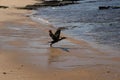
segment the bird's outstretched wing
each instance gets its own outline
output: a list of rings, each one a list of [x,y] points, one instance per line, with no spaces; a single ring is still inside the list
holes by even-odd
[[[52,33],[51,29],[49,32],[49,36],[54,40],[56,39],[56,36]]]
[[[61,29],[58,28],[56,32],[55,33],[56,38],[59,39],[60,37]]]

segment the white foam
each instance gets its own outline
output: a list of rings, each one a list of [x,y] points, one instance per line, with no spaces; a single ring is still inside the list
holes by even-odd
[[[51,23],[47,20],[39,16],[35,15],[31,16],[32,19],[33,20],[40,23],[40,24],[47,25],[51,25]]]
[[[39,17],[38,19],[40,22],[50,24],[50,22],[49,21]]]

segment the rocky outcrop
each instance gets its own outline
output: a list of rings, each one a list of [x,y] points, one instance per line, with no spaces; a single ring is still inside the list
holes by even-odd
[[[72,4],[77,4],[79,2],[75,1],[44,1],[41,3],[37,3],[32,5],[28,5],[24,7],[16,7],[17,9],[21,9],[34,10],[40,7],[53,6],[62,6]]]

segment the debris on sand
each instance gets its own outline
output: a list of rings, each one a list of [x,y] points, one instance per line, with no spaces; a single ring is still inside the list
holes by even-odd
[[[24,65],[21,65],[22,68]]]
[[[107,71],[107,73],[110,73],[110,71]]]
[[[3,72],[3,74],[8,74],[5,72]]]

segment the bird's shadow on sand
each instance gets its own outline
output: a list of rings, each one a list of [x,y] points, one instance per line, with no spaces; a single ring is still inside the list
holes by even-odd
[[[77,49],[85,49],[83,48],[78,48],[74,47],[76,48],[68,47],[50,47],[53,48],[59,49],[66,52],[70,52],[71,49],[74,49],[72,50]]]
[[[67,52],[71,52],[69,50],[69,48],[57,47],[60,49]]]
[[[70,50],[70,48],[58,47],[54,47],[52,48],[57,48],[63,50],[61,51],[70,52],[69,48]]]

